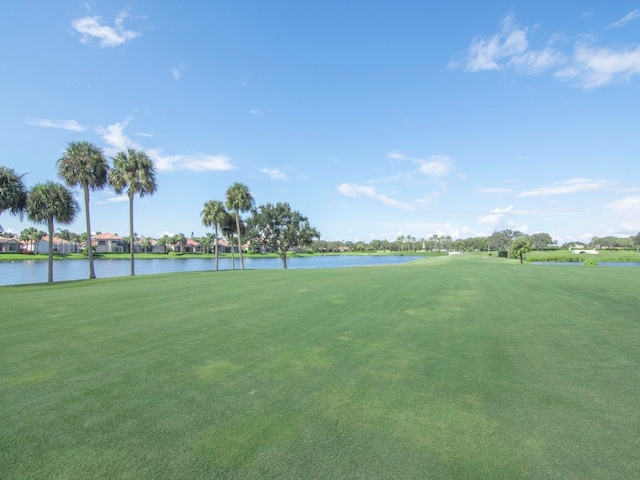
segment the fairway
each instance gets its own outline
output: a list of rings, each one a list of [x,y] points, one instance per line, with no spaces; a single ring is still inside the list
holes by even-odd
[[[407,265],[337,269],[228,271],[146,276],[0,288],[0,479],[176,479],[180,478],[263,479],[640,479],[640,268],[539,266],[508,260],[465,255],[424,259]]]

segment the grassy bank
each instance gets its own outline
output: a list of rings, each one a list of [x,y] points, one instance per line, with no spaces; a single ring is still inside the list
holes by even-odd
[[[535,251],[528,253],[525,257],[527,261],[534,262],[584,262],[588,260],[595,260],[599,262],[640,262],[640,252],[628,250],[599,250],[597,254],[576,254],[568,250],[552,250],[550,251]]]
[[[636,402],[640,395],[639,269],[539,267],[508,260],[458,257],[428,259],[402,266],[325,270],[266,270],[205,272],[22,286],[0,287],[0,478],[150,478],[297,478],[623,479],[640,478],[640,412]]]

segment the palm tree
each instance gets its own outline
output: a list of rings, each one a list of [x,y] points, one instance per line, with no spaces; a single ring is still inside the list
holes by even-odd
[[[241,269],[244,269],[241,242],[240,212],[249,211],[254,204],[254,200],[248,188],[245,184],[239,182],[235,182],[226,190],[226,206],[229,210],[233,210],[235,214],[236,226],[236,230],[238,234],[238,246],[240,258]]]
[[[69,142],[63,156],[57,161],[58,175],[70,187],[82,186],[84,193],[84,197],[87,237],[87,248],[89,264],[89,279],[95,278],[90,219],[90,190],[102,190],[107,184],[109,166],[101,149],[95,145],[86,141]]]
[[[27,197],[26,210],[28,218],[35,223],[44,224],[48,226],[49,245],[48,252],[48,282],[53,282],[53,253],[54,221],[64,224],[69,224],[73,222],[79,210],[79,206],[72,193],[67,187],[59,183],[49,181],[44,183],[35,185],[29,192]]]
[[[155,179],[155,168],[153,162],[144,151],[139,151],[130,148],[125,152],[119,152],[114,158],[114,165],[109,174],[109,181],[116,193],[121,194],[126,191],[129,199],[129,212],[130,234],[129,238],[130,246],[131,268],[131,276],[135,275],[134,262],[134,242],[133,209],[134,196],[137,194],[141,197],[147,195],[151,195],[157,190],[157,185]]]
[[[24,213],[26,209],[27,197],[27,189],[23,180],[24,175],[19,175],[11,168],[0,166],[0,214],[7,209],[13,215],[17,215],[22,219]]]
[[[201,213],[203,226],[213,226],[215,230],[215,270],[218,271],[218,237],[219,227],[223,224],[224,220],[228,217],[228,213],[225,209],[224,204],[220,201],[210,200],[205,202],[203,211]]]
[[[232,259],[232,269],[235,270],[235,261],[233,240],[238,227],[235,220],[235,217],[231,214],[227,212],[227,213],[221,224],[221,230],[222,234],[226,237],[229,243],[231,251]],[[243,221],[240,219],[240,230],[242,233],[246,233],[246,227]]]

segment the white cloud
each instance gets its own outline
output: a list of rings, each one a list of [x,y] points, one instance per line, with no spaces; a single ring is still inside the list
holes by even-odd
[[[127,150],[128,148],[141,149],[139,145],[124,134],[124,129],[128,124],[130,120],[126,120],[123,122],[119,122],[107,126],[106,128],[102,127],[98,128],[98,133],[100,133],[105,141],[116,151],[107,153],[114,155],[116,152]]]
[[[163,154],[162,150],[157,148],[144,148],[132,140],[124,133],[124,129],[127,125],[129,120],[123,122],[119,122],[98,130],[102,135],[104,140],[113,148],[106,153],[114,156],[117,152],[132,148],[138,150],[144,150],[154,162],[158,171],[188,170],[196,172],[209,171],[224,171],[231,170],[235,168],[231,163],[231,158],[225,154],[211,155],[189,155],[181,154],[168,156]]]
[[[526,197],[544,196],[570,194],[598,190],[606,186],[607,181],[603,180],[595,180],[587,178],[573,178],[547,186],[521,192],[516,196],[521,198]]]
[[[477,37],[473,39],[469,48],[463,61],[466,70],[474,72],[489,70],[501,70],[504,66],[504,60],[524,53],[528,49],[527,33],[527,29],[515,29],[514,16],[510,14],[505,17],[502,23],[501,30],[497,33],[489,38],[485,38]]]
[[[285,174],[281,172],[277,169],[270,169],[265,167],[260,170],[261,172],[266,174],[267,175],[272,179],[277,180],[281,180],[288,181],[289,177]]]
[[[340,194],[351,197],[357,197],[364,196],[376,199],[387,205],[397,208],[409,211],[416,210],[412,205],[398,201],[383,194],[377,193],[374,187],[342,183],[337,188],[337,190]]]
[[[424,174],[430,176],[444,176],[448,175],[451,171],[453,167],[453,160],[449,157],[445,155],[436,155],[429,157],[429,159],[420,165],[419,171]]]
[[[256,109],[251,109],[249,113],[250,113],[250,115],[257,117],[264,117],[264,113],[260,110]]]
[[[127,202],[129,199],[127,195],[118,195],[120,196],[112,197],[106,200],[106,203],[116,203]]]
[[[214,171],[228,171],[236,168],[231,164],[231,158],[225,154],[211,155],[175,155],[167,156],[163,155],[161,150],[157,149],[147,149],[146,151],[149,156],[154,162],[158,171],[188,170],[193,172]]]
[[[45,119],[31,118],[24,121],[27,125],[44,127],[49,128],[55,128],[72,131],[80,132],[86,130],[87,126],[86,128],[74,120],[53,120]]]
[[[441,154],[433,155],[426,159],[414,158],[408,156],[398,151],[392,151],[387,154],[387,158],[394,160],[411,161],[419,165],[419,172],[428,176],[446,176],[453,170],[453,160],[451,157]]]
[[[640,211],[640,195],[631,195],[612,202],[605,206],[609,209],[619,211],[636,215],[637,216]]]
[[[181,78],[182,74],[181,75],[181,70],[176,67],[174,67],[171,69],[171,73],[173,77],[175,80],[179,80]]]
[[[496,208],[491,210],[490,213],[497,214],[502,214],[510,212],[514,209],[513,208],[511,205],[505,208]]]
[[[584,42],[584,37],[574,45],[572,52],[565,53],[551,45],[556,45],[559,34],[553,34],[547,40],[547,45],[540,49],[531,48],[528,40],[529,28],[517,28],[513,15],[509,15],[503,20],[499,32],[489,37],[475,37],[461,59],[450,63],[449,67],[460,67],[471,72],[498,70],[509,70],[519,74],[530,75],[550,71],[556,79],[572,81],[585,88],[595,88],[605,86],[616,81],[626,81],[635,75],[640,74],[640,47],[622,47],[615,49],[590,45]],[[640,10],[635,10],[613,24],[606,28],[619,27],[640,17]]]
[[[482,224],[485,224],[491,226],[497,225],[499,223],[503,216],[503,214],[488,214],[486,215],[478,218],[477,221]]]
[[[99,41],[100,47],[114,47],[119,46],[132,39],[139,37],[141,33],[124,29],[124,19],[129,16],[125,11],[119,13],[115,20],[114,27],[101,24],[102,20],[99,16],[89,16],[74,20],[71,24],[75,30],[82,34],[81,38],[81,42],[88,45],[94,39]]]
[[[554,76],[563,80],[575,80],[585,88],[593,88],[605,86],[617,80],[627,80],[631,77],[640,73],[640,47],[620,51],[616,51],[606,48],[600,48],[581,44],[576,46],[572,62],[569,66],[558,71]]]
[[[637,9],[632,11],[628,14],[619,20],[608,25],[605,29],[608,29],[621,27],[625,25],[629,22],[638,18],[640,18],[640,10]]]

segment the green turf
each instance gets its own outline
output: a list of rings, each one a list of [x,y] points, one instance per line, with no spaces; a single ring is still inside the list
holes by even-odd
[[[463,256],[454,258],[429,258],[408,265],[349,269],[224,271],[111,279],[0,288],[0,478],[77,479],[305,478],[614,479],[640,479],[640,268],[539,266],[507,260]]]

